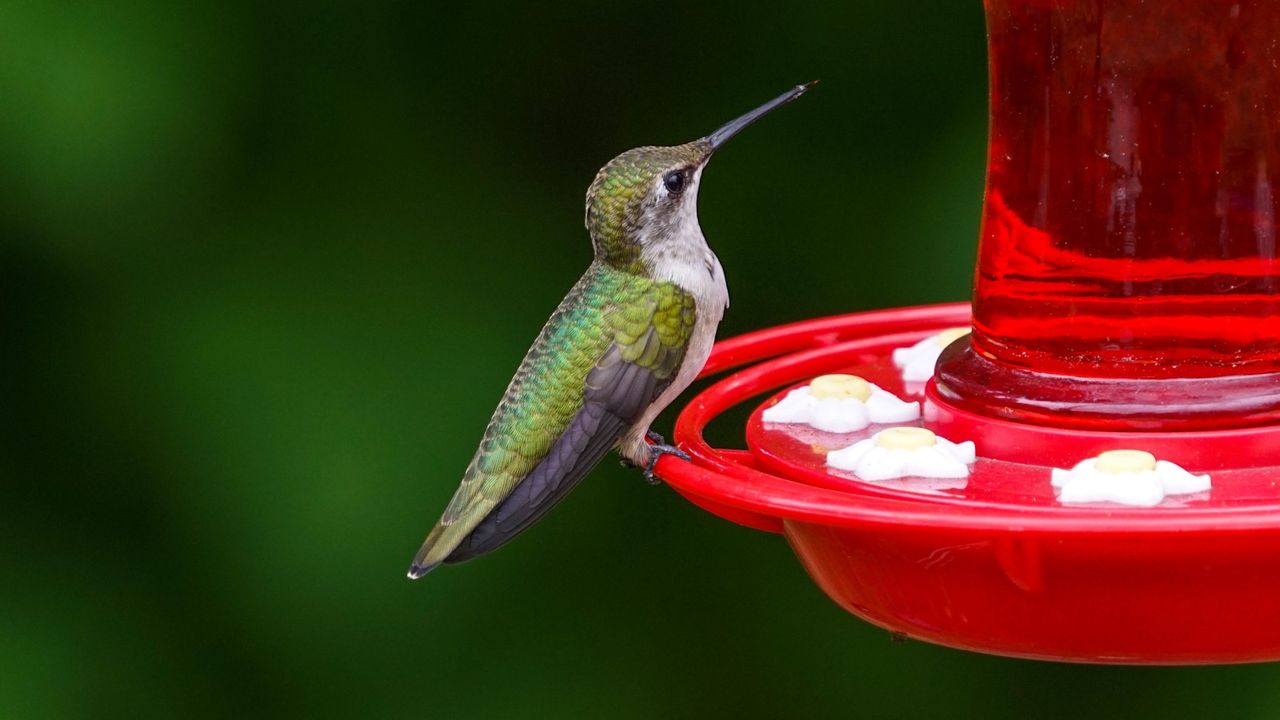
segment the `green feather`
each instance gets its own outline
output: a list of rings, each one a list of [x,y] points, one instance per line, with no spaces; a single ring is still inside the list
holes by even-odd
[[[414,564],[427,567],[443,561],[547,454],[582,406],[587,375],[613,345],[617,345],[624,359],[650,370],[660,381],[672,378],[678,370],[696,320],[694,297],[670,282],[660,282],[595,261],[576,284],[550,318],[519,367],[489,423],[481,443],[443,517],[429,535]]]

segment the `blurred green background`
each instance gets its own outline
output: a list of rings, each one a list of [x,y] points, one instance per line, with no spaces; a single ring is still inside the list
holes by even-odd
[[[733,299],[720,336],[826,314],[967,296],[981,195],[985,130],[984,20],[977,0],[897,3],[878,1],[791,4],[566,2],[542,8],[512,3],[265,4],[0,4],[0,375],[4,411],[0,415],[0,717],[570,717],[853,716],[882,717],[1277,716],[1280,673],[1274,666],[1172,670],[1072,667],[977,656],[891,638],[835,608],[807,579],[782,539],[726,524],[608,460],[547,520],[498,553],[411,584],[403,571],[452,491],[511,372],[542,322],[590,259],[581,203],[596,168],[627,147],[688,141],[797,82],[821,77],[819,89],[740,136],[708,168],[701,193],[702,226],[726,267]]]

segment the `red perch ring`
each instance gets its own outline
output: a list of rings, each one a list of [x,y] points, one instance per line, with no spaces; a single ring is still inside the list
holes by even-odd
[[[712,448],[702,437],[705,426],[724,411],[761,394],[775,393],[814,376],[837,371],[856,373],[909,400],[924,398],[919,389],[903,387],[890,360],[890,351],[970,320],[967,303],[862,313],[797,323],[725,340],[716,346],[703,376],[745,366],[697,395],[678,417],[674,439],[694,460],[661,459],[656,472],[688,500],[724,518],[749,527],[783,534],[814,581],[842,608],[880,627],[926,641],[979,652],[1060,661],[1143,664],[1235,663],[1280,660],[1280,617],[1273,609],[1280,588],[1280,468],[1273,455],[1280,444],[1280,427],[1177,433],[1148,433],[1054,430],[961,413],[930,396],[922,423],[952,441],[976,440],[978,459],[966,483],[911,485],[912,481],[869,483],[824,467],[823,432],[804,434],[762,422],[758,407],[747,424],[748,451]],[[1213,490],[1153,508],[1059,504],[1049,483],[1049,467],[1064,467],[1102,447],[1136,447],[1175,457],[1191,471],[1212,473]],[[826,438],[843,445],[865,436],[865,432]],[[1213,452],[1177,451],[1209,443]],[[1009,448],[1021,454],[1010,462]],[[1264,453],[1270,466],[1258,466]]]

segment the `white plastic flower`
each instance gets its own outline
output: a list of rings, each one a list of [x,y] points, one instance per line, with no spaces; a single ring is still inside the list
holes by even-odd
[[[904,401],[860,377],[852,375],[824,375],[816,378],[807,386],[794,389],[776,404],[764,410],[762,417],[765,422],[804,424],[826,432],[845,433],[858,431],[873,423],[885,424],[912,421],[920,417],[919,403]]]
[[[912,346],[893,350],[892,360],[899,369],[904,382],[925,382],[932,378],[938,358],[942,351],[953,342],[971,332],[969,327],[955,327],[925,338]]]
[[[1166,496],[1196,493],[1211,489],[1210,475],[1194,475],[1174,463],[1158,460],[1150,452],[1123,449],[1104,452],[1097,456],[1082,461],[1069,470],[1053,469],[1051,484],[1059,490],[1058,500],[1065,504],[1108,502],[1133,506],[1150,507],[1160,504]]]
[[[969,467],[976,459],[974,442],[953,443],[937,436],[927,429],[914,427],[896,427],[884,430],[849,447],[827,453],[826,464],[831,467],[851,472],[862,480],[874,482],[906,477],[939,478],[963,478],[969,475]]]

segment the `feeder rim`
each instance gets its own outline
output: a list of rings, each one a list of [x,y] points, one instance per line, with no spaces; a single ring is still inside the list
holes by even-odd
[[[919,339],[920,334],[970,322],[969,303],[946,303],[855,313],[796,322],[741,335],[715,344],[700,379],[754,363],[725,377],[692,398],[677,419],[674,436],[677,446],[691,456],[692,463],[665,456],[656,463],[656,474],[682,494],[762,517],[755,527],[774,527],[780,521],[797,521],[852,528],[891,529],[915,533],[931,531],[980,530],[995,536],[1042,535],[1149,536],[1197,536],[1280,530],[1280,513],[1265,507],[1219,508],[1004,507],[979,504],[960,506],[921,496],[918,500],[882,497],[826,489],[786,479],[750,467],[746,451],[714,449],[703,437],[705,426],[725,411],[749,399],[824,372],[835,371],[849,353],[898,337],[904,345]]]

